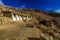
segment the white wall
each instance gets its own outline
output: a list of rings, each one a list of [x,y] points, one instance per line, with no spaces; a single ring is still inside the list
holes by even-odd
[[[22,20],[22,18],[23,17],[19,16],[19,20]]]
[[[16,21],[19,21],[19,16],[17,15],[15,15],[16,19]]]
[[[16,21],[16,17],[14,17],[13,13],[12,16],[13,21]]]
[[[16,15],[12,14],[12,20],[15,21],[23,21],[23,18],[25,20],[29,20],[29,19],[28,15],[27,17],[21,17],[20,15]]]

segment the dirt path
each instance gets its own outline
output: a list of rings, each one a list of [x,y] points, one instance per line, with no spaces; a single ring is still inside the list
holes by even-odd
[[[21,25],[25,23],[23,22],[12,22],[8,23],[0,25],[0,29],[8,29],[18,26],[16,25]]]

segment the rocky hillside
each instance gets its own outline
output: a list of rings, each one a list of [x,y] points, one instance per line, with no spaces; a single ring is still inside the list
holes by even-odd
[[[10,6],[3,6],[3,5],[0,5],[0,14],[2,14],[3,12],[11,12],[15,14],[19,14],[19,15],[28,16],[32,17],[32,19],[28,21],[15,21],[13,22],[13,21],[9,21],[10,22],[4,23],[4,24],[0,24],[0,40],[60,40],[60,25],[59,24],[60,24],[60,21],[58,21],[58,19],[54,17],[53,17],[53,15],[50,15],[50,14],[46,14],[47,12],[44,11],[44,10],[33,9],[33,8],[14,8],[14,7],[10,7]],[[4,17],[6,17],[6,19],[10,17],[2,16],[0,15],[1,19]],[[2,22],[4,22],[3,20]],[[5,21],[7,21],[5,20]],[[7,15],[7,14],[6,14]],[[54,15],[55,15],[55,14]],[[56,16],[57,17],[57,16]],[[59,17],[60,18],[60,17]],[[1,21],[1,20],[0,20]]]

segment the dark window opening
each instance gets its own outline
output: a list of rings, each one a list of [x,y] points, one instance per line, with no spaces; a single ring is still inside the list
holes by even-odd
[[[11,12],[3,12],[3,16],[7,17],[11,17]]]
[[[39,24],[42,24],[46,26],[46,21],[39,21]]]
[[[26,24],[26,27],[35,27],[31,24]]]
[[[30,37],[27,39],[32,40],[40,40],[40,38]]]
[[[15,14],[13,14],[14,16],[15,18]]]

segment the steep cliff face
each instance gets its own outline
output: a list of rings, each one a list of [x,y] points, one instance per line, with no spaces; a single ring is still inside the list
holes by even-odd
[[[0,18],[0,24],[1,22],[0,27],[0,40],[60,40],[60,27],[59,29],[60,26],[59,25],[60,21],[56,20],[56,18],[51,16],[47,14],[46,13],[45,11],[36,9],[28,8],[21,8],[21,9],[8,6],[6,6],[0,5],[0,15],[1,13]],[[12,20],[12,17],[16,17],[17,16],[13,16],[16,15],[18,15],[17,17],[20,18],[18,17],[19,16],[21,16],[22,19],[18,21],[9,21]],[[13,13],[15,15],[12,15],[12,14]],[[4,20],[4,18],[5,18],[5,19]],[[26,19],[26,20],[25,21],[25,19]],[[28,19],[28,20],[27,21],[27,19]],[[22,20],[24,21],[21,21]],[[9,22],[6,22],[7,21]],[[5,22],[7,23],[4,23]]]
[[[6,19],[7,18],[8,20],[11,20],[11,19],[16,19],[16,20],[19,19],[19,16],[21,16],[23,20],[24,18],[26,19],[28,17],[28,18],[33,18],[34,19],[34,18],[38,20],[39,19],[40,20],[40,19],[46,20],[46,21],[50,21],[55,18],[54,18],[45,14],[45,12],[44,11],[38,10],[37,9],[32,9],[32,8],[21,8],[20,10],[19,8],[10,7],[10,6],[3,6],[3,5],[0,5],[0,13],[1,15],[0,15],[1,17],[4,17],[4,19]],[[10,19],[8,19],[9,17]],[[39,18],[41,18],[39,19]],[[6,17],[6,18],[5,18]],[[25,17],[26,17],[26,18]],[[6,21],[6,20],[5,20]]]

